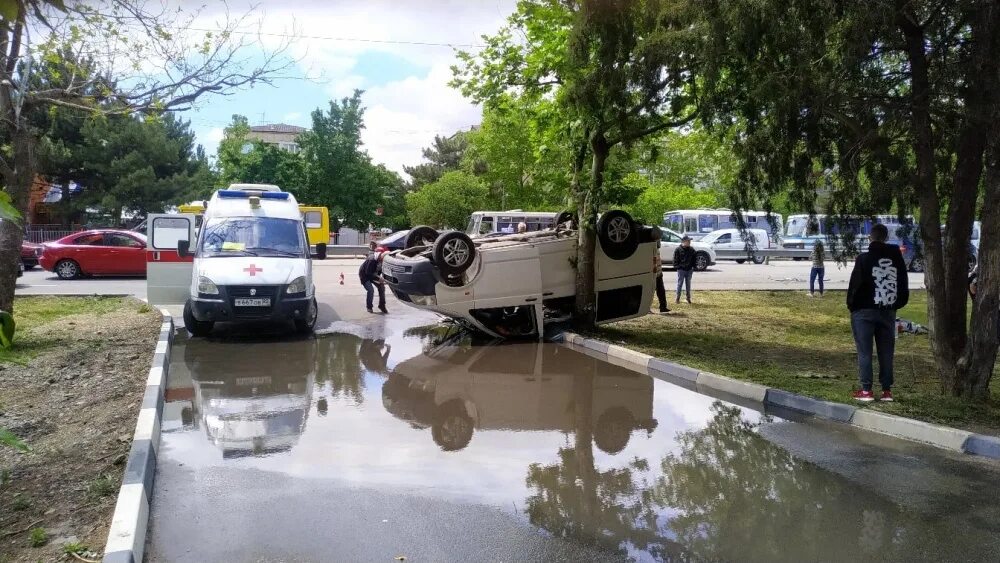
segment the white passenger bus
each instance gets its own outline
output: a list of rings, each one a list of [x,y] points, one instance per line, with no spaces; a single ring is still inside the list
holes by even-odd
[[[522,222],[526,224],[528,232],[543,230],[554,226],[558,213],[554,212],[527,212],[519,210],[511,210],[509,211],[479,211],[472,214],[469,221],[466,232],[469,236],[481,236],[499,233],[506,234],[511,234],[516,232],[518,224]]]
[[[663,218],[663,226],[674,231],[688,236],[694,240],[698,240],[709,233],[717,230],[739,228],[736,215],[731,209],[697,209],[693,210],[677,210],[665,212]],[[763,211],[744,211],[742,214],[747,228],[765,229],[773,241],[777,241],[783,230],[782,215]]]

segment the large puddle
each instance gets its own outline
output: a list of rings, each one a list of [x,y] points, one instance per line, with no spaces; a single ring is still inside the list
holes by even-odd
[[[226,471],[281,475],[269,489],[277,513],[282,502],[302,504],[279,510],[312,511],[301,500],[302,490],[371,490],[397,498],[419,497],[502,512],[535,536],[587,550],[583,557],[647,560],[800,561],[887,560],[995,560],[1000,552],[1000,513],[996,465],[833,425],[787,421],[699,394],[558,345],[529,343],[482,345],[461,339],[435,345],[440,329],[411,328],[375,341],[348,334],[299,341],[179,340],[174,348],[163,430],[151,544],[154,559],[181,559],[169,544],[175,540],[166,496],[214,494],[210,503],[189,503],[187,515],[205,523],[240,510],[239,494],[227,495]],[[373,527],[321,548],[303,547],[309,540],[269,538],[261,557],[292,553],[297,560],[349,560],[344,542],[380,542],[379,514]],[[438,552],[412,547],[410,560],[456,560],[459,554],[441,546],[456,541],[451,525],[421,531]],[[530,550],[517,558],[538,559],[557,557]],[[432,508],[421,516],[431,522],[445,517]],[[323,516],[301,518],[322,529]],[[189,546],[181,552],[198,561],[198,549]],[[486,546],[483,560],[500,559]],[[184,472],[184,479],[170,480],[171,472]]]

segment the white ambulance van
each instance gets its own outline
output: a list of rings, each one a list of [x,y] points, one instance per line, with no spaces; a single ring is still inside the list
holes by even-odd
[[[194,243],[184,239],[177,242],[177,252],[180,257],[193,256],[189,295],[184,308],[184,320],[187,330],[194,336],[208,336],[216,322],[238,322],[267,320],[294,324],[297,333],[312,332],[317,316],[317,307],[308,239],[302,215],[294,196],[273,185],[255,184],[232,184],[229,189],[216,191],[207,205],[202,224]],[[325,258],[325,245],[318,245],[317,258]]]

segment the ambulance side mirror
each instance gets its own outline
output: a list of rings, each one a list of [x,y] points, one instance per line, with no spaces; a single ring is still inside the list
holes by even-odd
[[[180,257],[187,257],[190,253],[190,241],[186,240],[178,240],[177,243],[177,252]]]
[[[314,257],[320,260],[325,260],[327,256],[327,243],[316,243],[316,252]]]

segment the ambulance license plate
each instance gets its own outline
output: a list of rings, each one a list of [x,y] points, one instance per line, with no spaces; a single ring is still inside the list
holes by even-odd
[[[271,298],[236,298],[234,305],[238,307],[269,307],[271,304]]]

